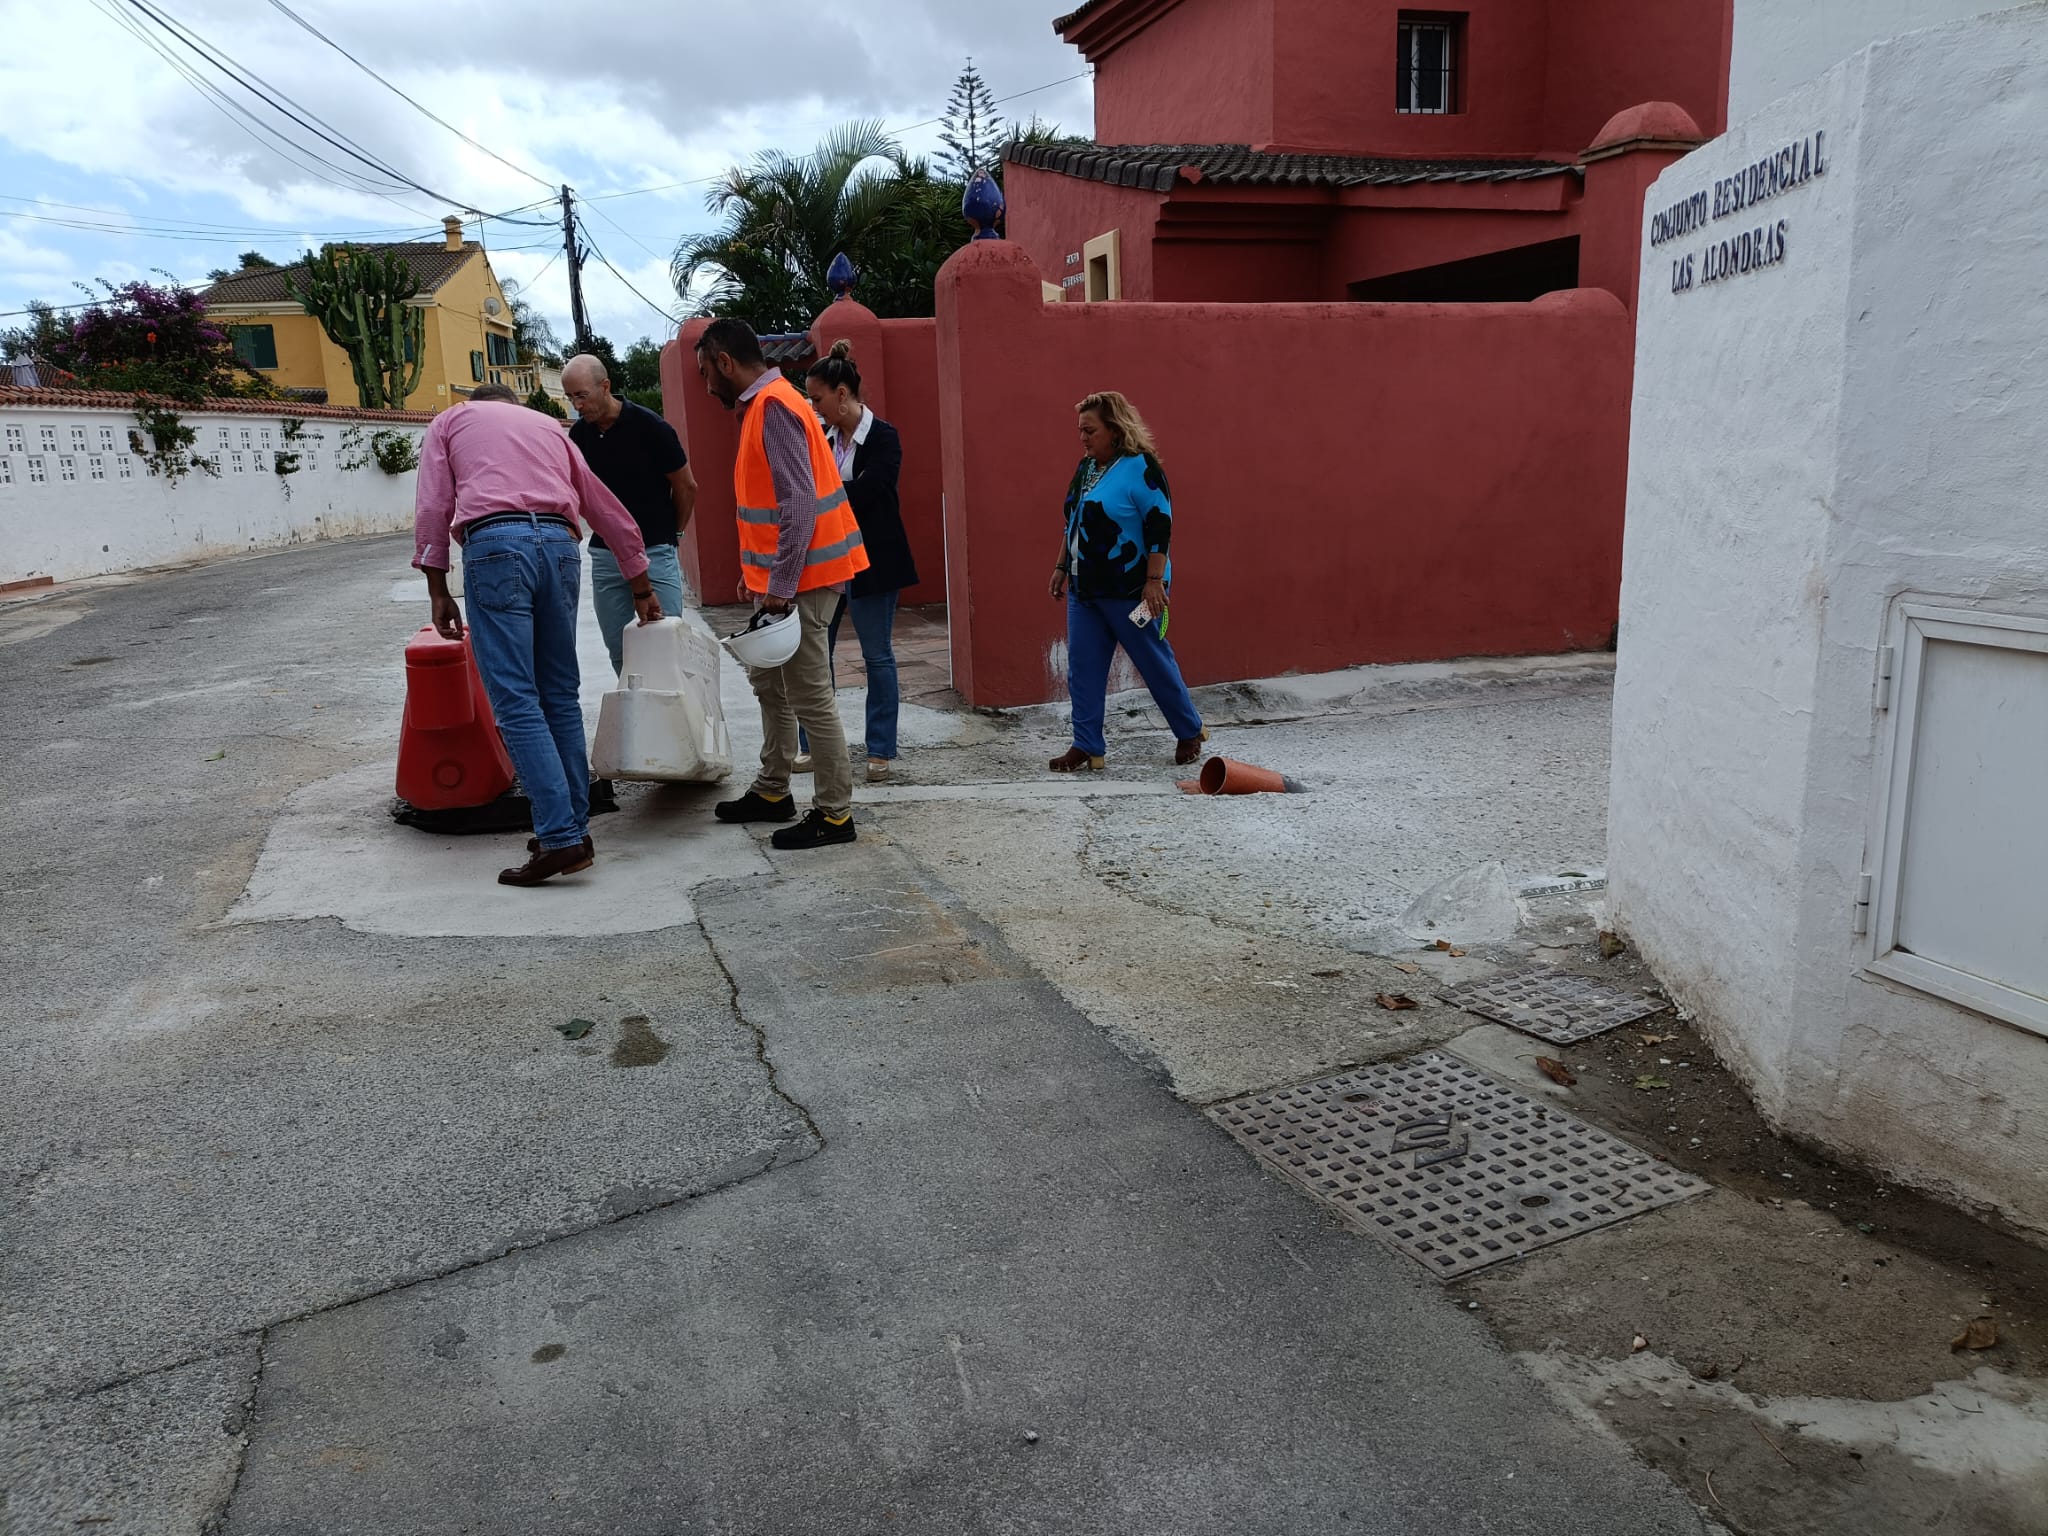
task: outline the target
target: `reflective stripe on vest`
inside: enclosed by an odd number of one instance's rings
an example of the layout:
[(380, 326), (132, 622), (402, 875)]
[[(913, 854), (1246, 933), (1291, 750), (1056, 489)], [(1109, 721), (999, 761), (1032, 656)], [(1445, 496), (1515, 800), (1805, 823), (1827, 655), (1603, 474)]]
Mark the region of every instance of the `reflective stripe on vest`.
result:
[(811, 541), (797, 588), (800, 592), (839, 585), (868, 567), (869, 562), (836, 460), (807, 399), (785, 378), (777, 375), (749, 403), (741, 427), (739, 451), (735, 464), (735, 500), (742, 575), (750, 590), (766, 593), (780, 543), (781, 521), (773, 473), (765, 448), (764, 429), (769, 399), (779, 400), (803, 426), (817, 495)]

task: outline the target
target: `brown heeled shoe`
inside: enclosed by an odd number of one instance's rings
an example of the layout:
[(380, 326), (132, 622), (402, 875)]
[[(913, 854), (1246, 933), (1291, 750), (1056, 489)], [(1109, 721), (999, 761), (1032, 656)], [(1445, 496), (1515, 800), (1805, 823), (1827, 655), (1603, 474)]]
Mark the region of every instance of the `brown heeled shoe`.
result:
[(1081, 771), (1101, 771), (1107, 766), (1105, 757), (1086, 753), (1077, 747), (1070, 747), (1067, 752), (1049, 761), (1049, 770), (1059, 773), (1071, 773)]
[(1203, 746), (1210, 735), (1204, 727), (1196, 738), (1177, 741), (1175, 763), (1179, 766), (1191, 765), (1200, 759)]

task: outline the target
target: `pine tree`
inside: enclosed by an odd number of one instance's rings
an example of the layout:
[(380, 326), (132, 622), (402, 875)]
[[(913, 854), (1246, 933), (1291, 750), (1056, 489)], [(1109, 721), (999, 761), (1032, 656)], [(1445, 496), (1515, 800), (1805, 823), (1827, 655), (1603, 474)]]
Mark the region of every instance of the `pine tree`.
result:
[(977, 171), (996, 171), (1003, 149), (1005, 121), (997, 111), (994, 96), (969, 57), (953, 88), (942, 119), (941, 145), (936, 168), (945, 178), (965, 184)]

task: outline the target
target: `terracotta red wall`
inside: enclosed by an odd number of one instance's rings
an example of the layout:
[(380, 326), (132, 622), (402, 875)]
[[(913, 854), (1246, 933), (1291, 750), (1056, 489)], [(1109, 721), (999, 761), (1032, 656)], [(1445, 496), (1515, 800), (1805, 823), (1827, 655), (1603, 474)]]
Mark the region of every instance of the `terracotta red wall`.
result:
[(1274, 88), (1274, 0), (1182, 0), (1150, 26), (1099, 61), (1095, 83), (1095, 140), (1104, 144), (1263, 142), (1270, 134)]
[[(1425, 155), (1575, 155), (1613, 114), (1644, 101), (1671, 100), (1686, 108), (1711, 136), (1724, 127), (1733, 0), (1463, 0), (1441, 7), (1388, 0), (1183, 0), (1142, 32), (1098, 60), (1096, 85), (1097, 139), (1103, 143), (1246, 142), (1262, 148), (1339, 153)], [(1403, 115), (1395, 107), (1397, 24), (1402, 10), (1458, 12), (1467, 18), (1461, 65), (1463, 112), (1441, 116)]]
[(1082, 265), (1067, 265), (1067, 256), (1081, 252), (1083, 242), (1115, 228), (1122, 234), (1119, 243), (1123, 297), (1133, 299), (1155, 298), (1152, 242), (1163, 196), (1149, 191), (1120, 187), (1013, 164), (1005, 168), (1006, 228), (1009, 242), (1029, 252), (1045, 281), (1059, 285), (1064, 277), (1083, 273)]
[(715, 605), (733, 602), (740, 578), (732, 471), (738, 445), (737, 418), (708, 394), (694, 366), (694, 342), (710, 322), (693, 319), (663, 350), (661, 360), (664, 414), (681, 437), (699, 488), (695, 517), (680, 541), (679, 556), (690, 586), (704, 602)]
[[(945, 601), (935, 320), (880, 320), (858, 303), (843, 302), (830, 307), (812, 326), (820, 354), (841, 337), (852, 341), (867, 403), (899, 430), (905, 455), (899, 486), (904, 520), (922, 580), (904, 592), (901, 601), (917, 605)], [(700, 487), (697, 514), (681, 542), (681, 559), (693, 589), (715, 605), (734, 601), (740, 576), (732, 469), (737, 449), (737, 418), (708, 394), (695, 370), (693, 344), (708, 322), (698, 320), (685, 325), (680, 340), (663, 349), (663, 411), (682, 436)]]
[(1551, 15), (1547, 99), (1547, 142), (1576, 151), (1589, 146), (1604, 124), (1617, 112), (1646, 101), (1672, 101), (1685, 109), (1710, 139), (1724, 132), (1732, 40), (1732, 0), (1550, 0)]
[(905, 591), (899, 601), (913, 605), (945, 602), (944, 543), (936, 319), (882, 321), (889, 390), (887, 416), (903, 438), (904, 460), (899, 485), (904, 522), (921, 579), (918, 585)]
[[(1542, 124), (1547, 34), (1545, 0), (1463, 0), (1444, 9), (1466, 13), (1464, 112), (1440, 116), (1401, 115), (1395, 108), (1397, 21), (1404, 7), (1395, 0), (1280, 0), (1276, 77), (1285, 84), (1275, 103), (1271, 148), (1332, 152), (1462, 156), (1537, 153), (1543, 146)], [(1647, 0), (1658, 5), (1687, 5), (1695, 0)]]
[[(988, 241), (956, 253), (938, 279), (939, 343), (955, 685), (976, 705), (1016, 705), (1055, 697), (1064, 617), (1044, 588), (1059, 547), (1061, 498), (1076, 457), (1071, 404), (1091, 389), (1122, 388), (1154, 425), (1175, 491), (1175, 644), (1191, 682), (1202, 683), (1373, 663), (1600, 648), (1616, 623), (1631, 357), (1630, 322), (1618, 298), (1579, 290), (1523, 306), (1041, 304), (1031, 260), (1017, 247)], [(1305, 360), (1313, 365), (1297, 386), (1245, 409), (1246, 385), (1278, 380)]]

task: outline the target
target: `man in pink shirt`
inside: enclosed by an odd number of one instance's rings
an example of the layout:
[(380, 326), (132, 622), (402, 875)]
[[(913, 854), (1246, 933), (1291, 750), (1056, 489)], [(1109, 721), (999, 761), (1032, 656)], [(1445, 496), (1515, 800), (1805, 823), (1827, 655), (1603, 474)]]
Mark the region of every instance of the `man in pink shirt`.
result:
[(449, 639), (463, 634), (463, 616), (447, 585), (450, 541), (462, 545), (471, 645), (505, 744), (532, 807), (535, 836), (526, 865), (500, 872), (500, 883), (526, 887), (590, 867), (595, 855), (588, 828), (589, 779), (576, 648), (584, 521), (601, 533), (627, 579), (641, 624), (661, 617), (637, 523), (595, 475), (555, 419), (524, 407), (508, 386), (480, 385), (468, 403), (438, 414), (425, 435), (417, 478), (415, 566), (426, 574), (435, 628)]

